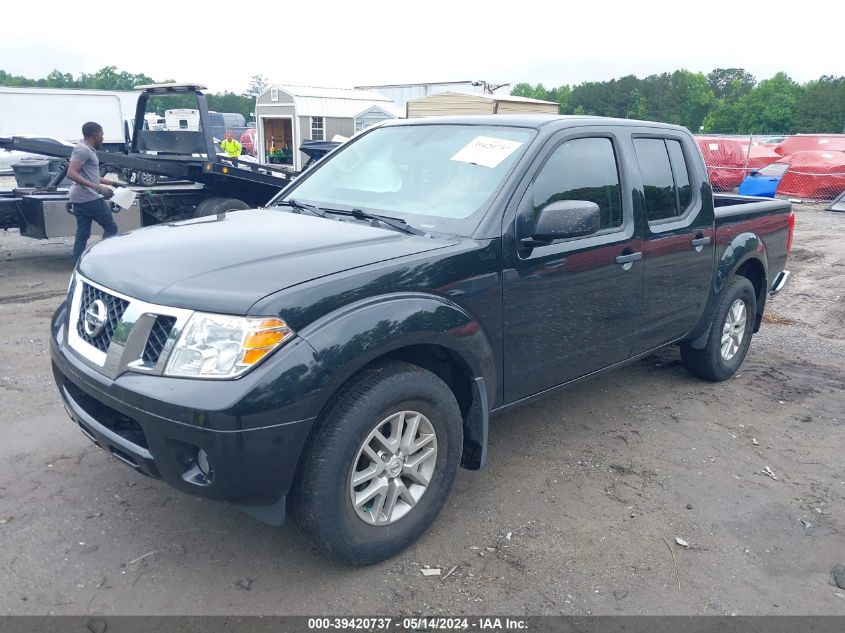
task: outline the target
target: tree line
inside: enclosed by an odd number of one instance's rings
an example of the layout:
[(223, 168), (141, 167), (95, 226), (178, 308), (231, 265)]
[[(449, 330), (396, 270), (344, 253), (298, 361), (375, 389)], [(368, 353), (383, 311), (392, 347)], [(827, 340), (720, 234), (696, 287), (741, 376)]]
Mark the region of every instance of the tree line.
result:
[(782, 72), (759, 82), (753, 75), (740, 68), (718, 68), (706, 75), (683, 70), (640, 78), (631, 75), (616, 79), (548, 89), (541, 84), (517, 83), (511, 94), (558, 102), (561, 113), (605, 116), (657, 121), (683, 125), (692, 131), (717, 134), (758, 134), (843, 133), (845, 126), (845, 77), (822, 76), (817, 80), (799, 84)]
[[(54, 70), (45, 77), (34, 79), (12, 74), (0, 69), (0, 86), (48, 88), (86, 89), (124, 91), (133, 90), (136, 86), (158, 83), (169, 83), (174, 80), (155, 81), (146, 74), (135, 74), (119, 70), (113, 66), (107, 66), (94, 73), (82, 73), (75, 77), (72, 74)], [(226, 91), (219, 93), (206, 93), (209, 109), (213, 111), (242, 114), (246, 121), (250, 121), (255, 108), (255, 97), (266, 89), (268, 84), (261, 74), (253, 76), (247, 89), (241, 93)], [(146, 110), (163, 116), (165, 109), (188, 108), (196, 108), (196, 99), (191, 95), (176, 95), (165, 97), (151, 97)]]
[[(753, 75), (740, 68), (718, 68), (706, 75), (683, 70), (640, 78), (630, 75), (616, 79), (548, 89), (542, 84), (516, 83), (511, 94), (558, 102), (561, 113), (595, 115), (658, 121), (682, 125), (695, 132), (730, 134), (842, 133), (845, 126), (845, 77), (823, 76), (801, 85), (782, 72), (759, 82)], [(113, 90), (131, 90), (138, 85), (158, 83), (145, 74), (133, 74), (109, 65), (94, 73), (82, 73), (77, 76), (55, 70), (39, 80), (16, 76), (0, 69), (0, 85), (11, 86)], [(259, 74), (253, 76), (247, 89), (240, 93), (229, 91), (207, 94), (209, 109), (221, 112), (239, 112), (249, 121), (254, 110), (255, 97), (266, 89), (268, 82)], [(150, 98), (148, 110), (163, 115), (165, 109), (194, 107), (195, 101), (188, 95)]]

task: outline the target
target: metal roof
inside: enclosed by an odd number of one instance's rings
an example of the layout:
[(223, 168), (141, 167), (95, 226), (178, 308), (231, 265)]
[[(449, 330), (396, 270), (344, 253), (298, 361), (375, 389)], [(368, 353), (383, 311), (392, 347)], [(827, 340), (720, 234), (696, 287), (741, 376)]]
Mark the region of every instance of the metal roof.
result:
[(427, 86), (469, 84), (476, 84), (481, 85), (481, 81), (469, 80), (463, 81), (455, 81), (433, 82), (425, 82), (405, 84), (390, 84), (366, 86), (359, 86), (356, 88), (363, 90), (371, 90), (381, 88), (400, 88), (422, 86)]
[(358, 118), (373, 110), (380, 110), (389, 115), (395, 118), (405, 118), (406, 113), (404, 108), (391, 104), (380, 103), (376, 105), (372, 105), (361, 111), (355, 114), (353, 118)]
[(272, 86), (281, 90), (293, 97), (301, 97), (324, 98), (377, 101), (390, 102), (389, 98), (375, 92), (355, 89), (315, 87), (310, 86), (280, 85)]
[(523, 103), (548, 104), (559, 105), (555, 102), (524, 97), (509, 95), (504, 95), (481, 93), (470, 93), (454, 91), (446, 91), (435, 95), (431, 95), (422, 98), (427, 98), (435, 96), (452, 95), (458, 95), (484, 99), (490, 101)]
[(394, 105), (393, 101), (389, 98), (374, 92), (352, 89), (287, 85), (282, 84), (270, 86), (262, 95), (269, 93), (273, 88), (290, 95), (293, 99), (296, 116), (319, 116), (341, 118), (352, 118), (366, 109), (374, 105), (390, 107)]

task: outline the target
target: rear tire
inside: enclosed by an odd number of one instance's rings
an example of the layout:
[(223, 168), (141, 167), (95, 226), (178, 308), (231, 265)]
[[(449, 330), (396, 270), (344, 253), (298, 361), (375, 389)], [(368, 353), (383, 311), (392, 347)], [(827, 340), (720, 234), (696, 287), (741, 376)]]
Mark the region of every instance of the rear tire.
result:
[[(330, 558), (356, 565), (368, 565), (385, 559), (405, 549), (425, 533), (440, 512), (450, 491), (460, 462), (463, 442), (462, 416), (454, 395), (446, 384), (431, 372), (407, 363), (393, 362), (363, 371), (341, 390), (335, 401), (321, 417), (303, 453), (303, 459), (289, 497), (293, 518), (305, 534)], [(395, 452), (383, 439), (396, 441)]]
[(753, 285), (747, 278), (738, 276), (731, 279), (723, 290), (711, 318), (710, 330), (706, 344), (703, 349), (696, 349), (687, 344), (681, 345), (681, 356), (683, 364), (689, 373), (702, 379), (713, 382), (723, 381), (733, 376), (742, 364), (750, 345), (756, 318), (756, 294)]
[(196, 207), (193, 214), (195, 218), (217, 215), (228, 211), (243, 210), (251, 208), (246, 203), (238, 199), (217, 197), (212, 197), (201, 201)]

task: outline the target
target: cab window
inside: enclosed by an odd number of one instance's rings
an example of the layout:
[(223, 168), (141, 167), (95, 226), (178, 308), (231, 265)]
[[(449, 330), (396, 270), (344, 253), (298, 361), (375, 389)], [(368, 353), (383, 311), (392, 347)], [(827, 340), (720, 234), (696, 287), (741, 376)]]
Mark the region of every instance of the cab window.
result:
[(533, 207), (535, 220), (543, 208), (553, 202), (565, 200), (581, 200), (598, 204), (601, 214), (600, 230), (620, 227), (623, 222), (620, 182), (617, 160), (612, 141), (604, 137), (574, 139), (563, 143), (555, 149), (538, 174), (533, 185)]

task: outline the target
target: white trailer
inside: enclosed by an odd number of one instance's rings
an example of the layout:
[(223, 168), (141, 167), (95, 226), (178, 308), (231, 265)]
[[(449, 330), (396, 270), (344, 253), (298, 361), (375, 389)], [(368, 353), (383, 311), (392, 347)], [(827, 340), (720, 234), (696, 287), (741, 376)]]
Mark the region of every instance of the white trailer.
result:
[(26, 136), (51, 138), (69, 142), (76, 142), (82, 138), (81, 127), (86, 121), (95, 121), (104, 127), (104, 145), (118, 147), (126, 142), (127, 123), (133, 120), (139, 92), (104, 91), (92, 90), (29, 88), (23, 87), (0, 87), (0, 137)]
[(165, 129), (173, 131), (173, 130), (200, 131), (200, 114), (198, 109), (171, 109), (165, 111), (164, 115), (165, 121)]

